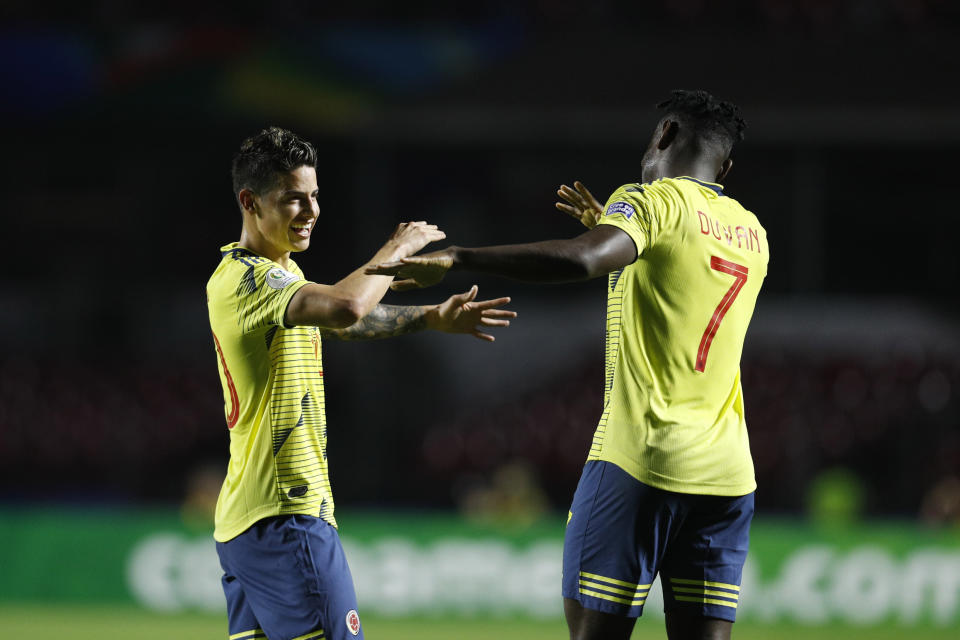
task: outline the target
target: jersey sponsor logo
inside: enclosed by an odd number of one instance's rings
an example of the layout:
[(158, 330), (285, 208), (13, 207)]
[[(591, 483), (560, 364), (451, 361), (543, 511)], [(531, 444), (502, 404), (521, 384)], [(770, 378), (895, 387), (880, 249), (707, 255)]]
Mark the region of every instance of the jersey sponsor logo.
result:
[(620, 201), (611, 204), (607, 209), (605, 213), (606, 216), (613, 215), (619, 213), (628, 219), (636, 212), (633, 206), (626, 202)]
[(356, 610), (350, 610), (346, 616), (346, 622), (347, 628), (353, 636), (358, 636), (360, 629), (360, 622), (358, 614)]
[(277, 290), (282, 289), (291, 283), (299, 280), (298, 276), (279, 267), (276, 267), (269, 270), (266, 275), (266, 283), (272, 288)]

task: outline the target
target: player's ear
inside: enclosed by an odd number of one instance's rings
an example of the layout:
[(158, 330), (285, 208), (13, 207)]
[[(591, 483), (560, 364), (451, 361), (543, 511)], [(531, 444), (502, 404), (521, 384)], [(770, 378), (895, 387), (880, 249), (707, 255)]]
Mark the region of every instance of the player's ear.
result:
[(725, 178), (729, 173), (733, 166), (733, 162), (731, 158), (727, 158), (721, 165), (720, 169), (718, 173), (715, 181), (718, 183), (722, 183)]
[(679, 130), (679, 126), (677, 122), (665, 120), (662, 125), (658, 141), (657, 142), (657, 148), (662, 151), (666, 149), (675, 140)]
[(257, 207), (255, 195), (250, 189), (244, 188), (238, 194), (238, 202), (245, 213), (256, 213)]

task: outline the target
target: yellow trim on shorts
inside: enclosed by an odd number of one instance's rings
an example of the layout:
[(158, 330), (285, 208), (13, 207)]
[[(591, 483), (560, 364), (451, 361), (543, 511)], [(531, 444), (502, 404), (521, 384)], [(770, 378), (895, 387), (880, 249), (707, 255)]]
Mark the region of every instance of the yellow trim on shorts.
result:
[(736, 609), (738, 605), (734, 602), (705, 597), (701, 598), (682, 596), (673, 596), (676, 601), (721, 605)]
[(648, 592), (648, 589), (644, 589), (628, 590), (610, 586), (599, 582), (584, 579), (580, 579), (579, 584), (587, 587), (600, 588), (615, 593), (635, 598), (639, 596), (646, 596)]
[[(643, 606), (651, 584), (640, 585), (599, 575), (581, 571), (578, 590), (582, 594), (630, 606)], [(601, 589), (609, 593), (594, 590)], [(613, 584), (620, 585), (619, 587), (612, 586)], [(626, 589), (620, 587), (627, 587)]]
[(722, 596), (734, 600), (738, 600), (738, 594), (724, 591), (718, 591), (707, 589), (687, 588), (673, 587), (672, 589), (674, 593), (686, 593), (717, 596)]
[(579, 574), (582, 577), (590, 578), (630, 588), (634, 590), (645, 589), (649, 589), (652, 584), (646, 584), (642, 585), (606, 577), (601, 575), (581, 571)]
[(582, 594), (614, 602), (631, 606), (638, 606), (644, 604), (645, 600), (645, 596), (637, 597), (632, 600), (581, 588), (579, 590)]
[(736, 591), (740, 592), (740, 586), (726, 583), (676, 578), (670, 578), (670, 582), (678, 584), (700, 586), (717, 587)]
[(259, 628), (229, 635), (228, 640), (251, 640), (259, 638), (268, 638), (262, 629)]
[(323, 629), (317, 629), (308, 633), (295, 637), (290, 640), (319, 640), (325, 637)]

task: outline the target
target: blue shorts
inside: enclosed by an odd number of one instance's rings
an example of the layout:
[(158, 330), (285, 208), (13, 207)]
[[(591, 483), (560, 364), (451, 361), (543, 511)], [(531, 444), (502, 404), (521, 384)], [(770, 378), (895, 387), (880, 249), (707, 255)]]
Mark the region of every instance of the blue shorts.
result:
[(629, 617), (640, 617), (649, 588), (659, 572), (663, 589), (665, 611), (734, 621), (739, 597), (742, 569), (747, 553), (750, 523), (754, 512), (754, 494), (737, 497), (683, 494), (656, 489), (640, 482), (614, 464), (602, 461), (587, 461), (574, 497), (565, 536), (563, 563), (563, 597), (575, 599), (586, 608)]
[(357, 612), (357, 603), (351, 574), (336, 529), (322, 519), (307, 515), (289, 515), (266, 518), (257, 522), (243, 533), (227, 542), (215, 544), (223, 571), (222, 585), (226, 597), (230, 640), (268, 639), (273, 640), (351, 640), (364, 637)]

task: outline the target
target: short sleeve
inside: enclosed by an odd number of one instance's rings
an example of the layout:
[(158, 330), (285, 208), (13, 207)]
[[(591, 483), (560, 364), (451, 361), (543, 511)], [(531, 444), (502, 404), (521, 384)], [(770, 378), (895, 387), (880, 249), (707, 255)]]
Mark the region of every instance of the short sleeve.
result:
[(287, 307), (294, 294), (301, 288), (311, 283), (299, 275), (284, 269), (274, 262), (263, 260), (248, 267), (238, 284), (237, 291), (237, 317), (243, 333), (248, 333), (271, 326), (287, 327), (284, 322)]
[(609, 198), (599, 223), (614, 226), (626, 232), (636, 244), (638, 258), (646, 248), (655, 244), (661, 228), (665, 212), (667, 207), (660, 189), (653, 185), (628, 184), (619, 188)]

